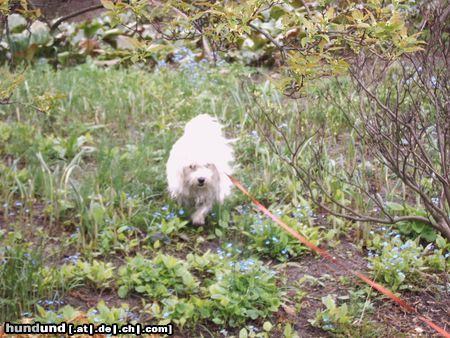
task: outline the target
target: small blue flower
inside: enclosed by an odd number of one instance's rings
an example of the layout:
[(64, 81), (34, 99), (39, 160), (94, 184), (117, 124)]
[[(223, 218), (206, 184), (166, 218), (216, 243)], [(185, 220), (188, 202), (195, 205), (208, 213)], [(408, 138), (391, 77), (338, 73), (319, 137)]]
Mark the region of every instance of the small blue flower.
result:
[(182, 209), (181, 208), (178, 212), (178, 213), (180, 216), (185, 214), (185, 211)]
[(400, 249), (403, 250), (404, 250), (410, 247), (410, 243), (409, 241), (405, 243), (400, 246)]
[(171, 220), (175, 218), (177, 216), (172, 212), (166, 216), (165, 219), (167, 220)]

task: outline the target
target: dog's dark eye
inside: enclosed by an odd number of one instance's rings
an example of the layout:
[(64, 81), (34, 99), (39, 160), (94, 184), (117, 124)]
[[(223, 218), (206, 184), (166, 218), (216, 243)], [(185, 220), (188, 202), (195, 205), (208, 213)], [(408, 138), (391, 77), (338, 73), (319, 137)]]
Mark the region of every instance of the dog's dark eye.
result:
[(195, 169), (195, 165), (190, 165), (189, 168), (191, 169)]
[(208, 162), (208, 164), (206, 164), (206, 168), (209, 168), (211, 166)]

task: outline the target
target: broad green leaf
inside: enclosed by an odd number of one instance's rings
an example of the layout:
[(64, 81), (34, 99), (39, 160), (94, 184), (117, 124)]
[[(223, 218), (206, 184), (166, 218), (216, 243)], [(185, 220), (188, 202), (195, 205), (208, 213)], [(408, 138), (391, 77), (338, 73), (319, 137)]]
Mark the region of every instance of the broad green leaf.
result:
[(267, 322), (264, 322), (263, 326), (263, 330), (267, 332), (270, 332), (273, 326), (269, 321), (265, 321)]
[(115, 9), (115, 6), (113, 2), (109, 0), (101, 0), (102, 5), (107, 9), (111, 10)]
[(386, 204), (389, 210), (396, 212), (404, 211), (405, 207), (402, 205), (398, 203), (394, 202), (386, 202)]
[(242, 328), (239, 332), (239, 338), (248, 338), (248, 332), (246, 328)]

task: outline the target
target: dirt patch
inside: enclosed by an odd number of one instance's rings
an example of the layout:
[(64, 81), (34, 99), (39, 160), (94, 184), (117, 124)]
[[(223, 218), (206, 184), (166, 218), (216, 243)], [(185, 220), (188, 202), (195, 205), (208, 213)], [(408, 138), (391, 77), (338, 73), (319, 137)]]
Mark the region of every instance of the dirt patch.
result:
[[(320, 257), (307, 256), (300, 259), (293, 264), (287, 264), (284, 272), (288, 279), (288, 285), (293, 285), (303, 279), (300, 289), (306, 293), (301, 302), (301, 310), (294, 316), (289, 316), (291, 320), (295, 320), (295, 328), (301, 337), (322, 337), (335, 336), (311, 325), (308, 320), (315, 318), (317, 310), (326, 308), (322, 303), (321, 298), (331, 294), (338, 298), (346, 298), (351, 290), (357, 290), (359, 286), (363, 287), (367, 285), (357, 278), (349, 274), (347, 270), (332, 264), (327, 260)], [(435, 331), (414, 316), (403, 311), (397, 304), (373, 290), (370, 297), (373, 304), (373, 312), (364, 314), (367, 319), (381, 329), (382, 337), (431, 337), (438, 336)], [(417, 293), (405, 292), (399, 295), (421, 313), (443, 328), (449, 328), (450, 310), (450, 298), (434, 289), (429, 291), (421, 291)], [(370, 272), (366, 271), (367, 262), (364, 255), (348, 238), (341, 238), (341, 244), (335, 249), (329, 251), (347, 264), (350, 268), (370, 276)], [(295, 290), (289, 294), (290, 298), (295, 297)], [(350, 283), (342, 284), (345, 279), (350, 279)]]

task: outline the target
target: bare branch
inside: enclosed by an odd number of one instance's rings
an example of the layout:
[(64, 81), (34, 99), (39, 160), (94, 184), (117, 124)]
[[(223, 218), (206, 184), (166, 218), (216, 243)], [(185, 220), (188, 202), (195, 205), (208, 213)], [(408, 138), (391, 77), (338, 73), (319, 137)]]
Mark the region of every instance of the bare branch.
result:
[(51, 25), (50, 30), (52, 32), (58, 28), (61, 23), (77, 16), (81, 15), (85, 13), (104, 8), (105, 7), (102, 4), (98, 5), (94, 5), (69, 14), (59, 18)]

